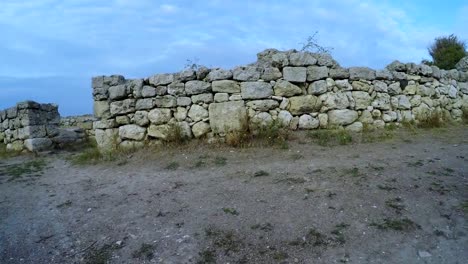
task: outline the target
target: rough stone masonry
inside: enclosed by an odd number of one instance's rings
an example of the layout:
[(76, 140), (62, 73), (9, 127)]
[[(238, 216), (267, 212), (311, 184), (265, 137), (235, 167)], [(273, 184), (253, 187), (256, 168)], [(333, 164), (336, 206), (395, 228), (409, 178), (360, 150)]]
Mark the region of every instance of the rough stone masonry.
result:
[(20, 151), (25, 148), (31, 151), (50, 149), (53, 144), (52, 138), (59, 135), (59, 126), (60, 116), (58, 112), (58, 106), (54, 104), (41, 104), (31, 101), (19, 102), (14, 106), (0, 112), (0, 141), (7, 145), (6, 146), (7, 150)]
[(169, 138), (175, 127), (187, 138), (223, 139), (227, 132), (243, 129), (247, 121), (249, 126), (260, 126), (278, 122), (291, 130), (342, 127), (347, 130), (359, 132), (366, 126), (381, 128), (393, 123), (424, 120), (436, 112), (456, 121), (462, 120), (463, 110), (468, 110), (468, 73), (466, 68), (455, 69), (448, 71), (422, 64), (393, 62), (381, 71), (363, 67), (342, 68), (330, 55), (326, 54), (268, 49), (258, 54), (256, 63), (229, 70), (201, 67), (186, 69), (178, 73), (154, 75), (148, 78), (126, 80), (122, 75), (100, 76), (92, 78), (95, 120), (93, 127), (98, 146), (104, 150), (116, 147), (138, 147), (149, 141), (163, 141)]
[(73, 144), (85, 140), (86, 136), (83, 129), (75, 128), (61, 128), (59, 125), (61, 121), (57, 105), (53, 104), (42, 104), (32, 101), (26, 101), (15, 104), (16, 105), (0, 112), (0, 143), (4, 143), (8, 151), (20, 151), (24, 150), (35, 151), (39, 151), (48, 150), (68, 144)]

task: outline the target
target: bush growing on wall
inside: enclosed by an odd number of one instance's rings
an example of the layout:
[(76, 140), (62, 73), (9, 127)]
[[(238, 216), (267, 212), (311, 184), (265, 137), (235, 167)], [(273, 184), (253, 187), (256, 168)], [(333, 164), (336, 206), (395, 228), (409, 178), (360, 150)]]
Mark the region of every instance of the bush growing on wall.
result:
[(446, 37), (440, 37), (436, 38), (434, 42), (428, 49), (430, 55), (433, 59), (433, 65), (445, 70), (454, 69), (456, 64), (464, 57), (468, 55), (466, 48), (466, 43), (460, 40), (453, 34)]

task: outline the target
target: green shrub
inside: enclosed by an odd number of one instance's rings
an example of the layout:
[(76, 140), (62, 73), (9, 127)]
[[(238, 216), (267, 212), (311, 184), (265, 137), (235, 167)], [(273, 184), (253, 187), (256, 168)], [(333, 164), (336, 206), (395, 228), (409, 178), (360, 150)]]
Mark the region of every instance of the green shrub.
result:
[(452, 34), (453, 35), (441, 37), (436, 38), (434, 42), (428, 49), (429, 53), (433, 60), (433, 64), (438, 67), (445, 70), (454, 69), (456, 64), (464, 57), (468, 55), (466, 48), (466, 42), (459, 40), (456, 36)]

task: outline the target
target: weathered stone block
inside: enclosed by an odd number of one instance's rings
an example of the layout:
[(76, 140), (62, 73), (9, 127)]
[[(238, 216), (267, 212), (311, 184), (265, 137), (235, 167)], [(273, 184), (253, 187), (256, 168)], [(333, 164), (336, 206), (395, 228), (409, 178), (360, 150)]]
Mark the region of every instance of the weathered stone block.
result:
[(211, 92), (211, 84), (207, 82), (195, 80), (194, 81), (190, 81), (185, 84), (185, 90), (187, 95), (192, 95), (204, 93)]
[(167, 86), (167, 93), (171, 95), (185, 95), (185, 84), (180, 82), (173, 82)]
[(277, 101), (273, 100), (255, 100), (247, 102), (247, 107), (257, 111), (267, 111), (279, 107), (279, 103)]
[(125, 98), (127, 95), (127, 87), (124, 85), (116, 85), (118, 86), (113, 86), (109, 88), (109, 99), (113, 100), (117, 100)]
[(93, 106), (94, 112), (94, 116), (96, 116), (98, 118), (106, 118), (110, 116), (110, 106), (108, 102), (106, 101), (94, 101)]
[(239, 93), (241, 90), (239, 83), (237, 81), (227, 80), (222, 80), (220, 81), (214, 81), (212, 84), (212, 88), (213, 92), (232, 93)]
[(167, 124), (163, 124), (165, 125), (150, 125), (150, 127), (148, 127), (147, 132), (148, 136), (153, 137), (159, 139), (165, 140), (169, 137), (172, 132), (173, 134), (173, 127)]
[(175, 97), (170, 95), (165, 95), (167, 96), (156, 97), (154, 100), (154, 105), (158, 107), (167, 108), (176, 107), (177, 105), (177, 101)]
[(259, 99), (268, 98), (273, 94), (273, 90), (271, 85), (269, 83), (263, 82), (244, 82), (242, 83), (241, 84), (241, 94), (243, 99)]
[(353, 80), (361, 80), (359, 79), (368, 80), (373, 80), (376, 78), (376, 74), (375, 71), (369, 68), (365, 67), (351, 67), (350, 69), (349, 67), (350, 79)]
[(193, 95), (191, 98), (193, 104), (204, 103), (209, 103), (213, 102), (213, 94), (211, 93), (207, 93), (203, 94)]
[(242, 130), (246, 128), (247, 120), (247, 112), (243, 102), (241, 101), (229, 101), (231, 102), (218, 103), (214, 103), (210, 104), (209, 109), (210, 122), (211, 130), (216, 133), (222, 133), (230, 131), (238, 131)]
[(174, 75), (172, 74), (158, 74), (151, 76), (149, 79), (149, 83), (154, 86), (158, 86), (165, 85), (172, 83), (174, 80)]
[(290, 65), (295, 66), (309, 66), (314, 65), (317, 63), (317, 59), (311, 54), (307, 52), (300, 52), (296, 53), (291, 53), (289, 56), (289, 61)]
[(205, 122), (196, 122), (192, 127), (192, 132), (195, 138), (199, 138), (205, 135), (211, 131), (211, 125)]
[(307, 95), (303, 96), (297, 96), (289, 98), (290, 103), (288, 108), (289, 112), (293, 115), (298, 115), (315, 112), (319, 111), (321, 106), (321, 102), (316, 96), (312, 95)]
[(189, 112), (188, 110), (188, 117), (189, 117), (195, 122), (197, 122), (206, 118), (208, 118), (209, 114), (209, 113), (206, 109), (201, 106), (197, 105), (192, 105), (190, 108)]
[(308, 93), (314, 95), (319, 95), (324, 93), (327, 92), (328, 86), (327, 87), (327, 82), (324, 80), (319, 80), (321, 81), (316, 81), (310, 84), (308, 89)]
[(156, 108), (158, 109), (154, 109), (149, 112), (147, 117), (152, 124), (158, 125), (163, 124), (169, 122), (172, 117), (172, 111), (169, 109), (160, 109)]
[(30, 139), (26, 139), (24, 142), (24, 146), (27, 147), (25, 148), (32, 152), (36, 151), (40, 151), (49, 150), (53, 147), (53, 143), (51, 139), (47, 138), (34, 138)]
[(318, 80), (325, 79), (329, 76), (329, 70), (327, 67), (323, 66), (322, 67), (318, 66), (309, 66), (311, 67), (307, 67), (307, 81), (314, 81)]
[(138, 140), (143, 140), (146, 134), (146, 129), (142, 127), (136, 125), (130, 124), (131, 125), (126, 125), (119, 127), (119, 135), (121, 139), (128, 139), (135, 140), (140, 141)]
[(233, 78), (234, 80), (245, 81), (256, 81), (260, 79), (260, 69), (256, 67), (250, 66), (246, 66), (248, 67), (239, 67), (233, 70)]
[(142, 99), (138, 99), (136, 102), (135, 110), (145, 110), (152, 109), (154, 107), (155, 103), (153, 99), (154, 98), (146, 98)]
[(274, 81), (279, 79), (282, 77), (282, 73), (281, 72), (278, 68), (272, 67), (267, 67), (265, 68), (264, 68), (263, 72), (261, 75), (261, 79), (265, 81)]
[(233, 75), (233, 73), (229, 70), (219, 69), (215, 69), (210, 71), (206, 78), (208, 81), (223, 80), (232, 79)]
[(301, 83), (306, 81), (307, 73), (307, 69), (304, 67), (286, 67), (284, 68), (283, 69), (283, 78), (287, 81), (293, 82), (297, 82)]
[(348, 125), (352, 123), (358, 119), (358, 112), (356, 111), (346, 109), (342, 109), (340, 110), (332, 110), (328, 112), (328, 121), (329, 125), (334, 126), (339, 126)]
[(112, 116), (124, 114), (134, 112), (135, 110), (135, 99), (126, 99), (122, 101), (116, 101), (111, 103), (110, 106), (110, 112)]

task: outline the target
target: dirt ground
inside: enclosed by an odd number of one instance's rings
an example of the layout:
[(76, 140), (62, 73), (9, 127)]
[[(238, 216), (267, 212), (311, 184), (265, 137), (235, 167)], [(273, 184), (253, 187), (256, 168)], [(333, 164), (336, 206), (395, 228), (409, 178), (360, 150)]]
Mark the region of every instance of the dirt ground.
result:
[(271, 147), (236, 148), (193, 145), (161, 151), (145, 150), (130, 154), (113, 161), (90, 165), (72, 165), (69, 157), (77, 153), (64, 152), (22, 156), (0, 160), (0, 263), (465, 263), (468, 258), (468, 126), (437, 130), (422, 130), (414, 134), (400, 133), (392, 139), (371, 143), (359, 143), (329, 147), (321, 146), (298, 134), (289, 144), (289, 148)]

